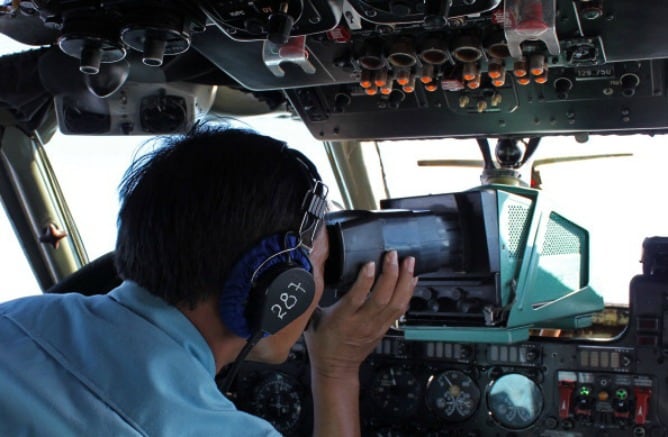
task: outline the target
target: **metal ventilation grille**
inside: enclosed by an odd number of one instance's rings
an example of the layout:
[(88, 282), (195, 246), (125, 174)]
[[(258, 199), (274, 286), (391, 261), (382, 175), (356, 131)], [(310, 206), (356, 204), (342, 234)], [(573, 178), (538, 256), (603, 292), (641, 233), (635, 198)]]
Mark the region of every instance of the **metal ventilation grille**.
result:
[(542, 249), (542, 255), (546, 256), (572, 254), (582, 254), (585, 246), (585, 240), (586, 236), (584, 231), (559, 215), (551, 212)]
[(507, 215), (506, 220), (509, 226), (509, 232), (507, 244), (508, 253), (510, 257), (521, 257), (526, 244), (527, 225), (527, 221), (529, 213), (529, 209), (527, 206), (520, 204), (513, 204), (505, 209)]

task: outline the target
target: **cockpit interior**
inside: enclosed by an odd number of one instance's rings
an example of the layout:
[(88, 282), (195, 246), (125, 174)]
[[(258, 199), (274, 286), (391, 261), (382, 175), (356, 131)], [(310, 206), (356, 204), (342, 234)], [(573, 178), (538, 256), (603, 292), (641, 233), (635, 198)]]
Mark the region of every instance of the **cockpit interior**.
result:
[[(177, 0), (0, 0), (0, 46), (21, 45), (0, 55), (0, 199), (19, 248), (7, 258), (25, 258), (37, 292), (58, 293), (80, 288), (88, 293), (104, 293), (119, 283), (112, 263), (114, 210), (109, 215), (111, 244), (91, 255), (64, 182), (78, 186), (91, 210), (92, 182), (117, 152), (148, 137), (185, 133), (197, 123), (238, 120), (294, 145), (307, 144), (331, 189), (335, 210), (326, 224), (334, 250), (328, 261), (326, 297), (321, 305), (332, 304), (364, 260), (397, 248), (400, 256), (416, 255), (420, 279), (408, 310), (365, 362), (361, 371), (361, 428), (364, 436), (526, 436), (559, 437), (668, 436), (668, 211), (662, 194), (668, 153), (668, 3), (656, 0)], [(298, 341), (286, 363), (271, 366), (247, 361), (226, 393), (238, 408), (265, 418), (286, 436), (310, 435), (313, 421), (307, 349)], [(90, 234), (103, 233), (95, 217)], [(0, 302), (13, 286), (0, 286)], [(93, 164), (101, 169), (84, 173)]]

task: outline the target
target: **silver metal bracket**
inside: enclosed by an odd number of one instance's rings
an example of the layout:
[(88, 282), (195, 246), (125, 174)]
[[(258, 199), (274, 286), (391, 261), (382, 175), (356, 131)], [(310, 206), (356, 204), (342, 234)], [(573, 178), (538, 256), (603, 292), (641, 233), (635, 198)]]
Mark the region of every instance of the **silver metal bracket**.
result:
[(314, 66), (308, 59), (309, 54), (305, 44), (306, 36), (297, 36), (295, 37), (290, 37), (286, 44), (276, 44), (268, 40), (264, 41), (262, 54), (264, 63), (271, 72), (277, 77), (285, 77), (285, 72), (279, 65), (284, 62), (290, 62), (299, 65), (306, 74), (313, 74), (317, 71)]

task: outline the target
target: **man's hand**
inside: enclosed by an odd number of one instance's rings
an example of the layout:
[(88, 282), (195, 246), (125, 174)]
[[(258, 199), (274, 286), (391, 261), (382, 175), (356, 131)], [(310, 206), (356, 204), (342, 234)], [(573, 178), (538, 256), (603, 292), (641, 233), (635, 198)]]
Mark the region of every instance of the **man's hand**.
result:
[(396, 251), (391, 251), (385, 256), (381, 274), (374, 285), (375, 263), (368, 263), (363, 267), (349, 292), (333, 305), (314, 313), (311, 324), (305, 335), (310, 358), (311, 380), (314, 402), (314, 437), (356, 437), (361, 434), (359, 415), (359, 366), (373, 350), (392, 324), (406, 311), (417, 280), (414, 276), (414, 257), (405, 258), (399, 268)]
[(358, 377), (359, 367), (363, 360), (370, 354), (389, 328), (408, 308), (417, 280), (413, 275), (415, 261), (413, 257), (406, 257), (399, 268), (396, 251), (390, 251), (385, 255), (381, 274), (374, 285), (375, 271), (375, 262), (367, 263), (361, 270), (351, 289), (335, 304), (316, 313), (305, 336), (311, 360), (312, 372), (328, 378), (341, 378)]

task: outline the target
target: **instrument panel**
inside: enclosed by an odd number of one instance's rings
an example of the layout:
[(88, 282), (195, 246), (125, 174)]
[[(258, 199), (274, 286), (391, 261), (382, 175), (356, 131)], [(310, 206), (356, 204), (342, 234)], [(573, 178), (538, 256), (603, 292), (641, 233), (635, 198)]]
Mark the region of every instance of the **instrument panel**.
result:
[[(666, 57), (668, 5), (662, 0), (647, 0), (641, 4), (626, 0), (270, 0), (173, 2), (116, 0), (99, 5), (91, 0), (54, 2), (33, 1), (17, 2), (23, 21), (0, 15), (3, 31), (31, 44), (50, 45), (72, 60), (87, 83), (74, 89), (58, 84), (54, 88), (61, 95), (59, 124), (70, 133), (89, 133), (73, 113), (98, 123), (97, 134), (167, 133), (182, 130), (194, 122), (200, 99), (171, 104), (173, 122), (161, 126), (154, 121), (155, 98), (144, 108), (140, 98), (124, 101), (122, 95), (154, 96), (155, 89), (143, 89), (148, 74), (164, 75), (164, 80), (223, 85), (263, 98), (280, 91), (282, 101), (302, 119), (316, 138), (325, 140), (451, 137), (563, 135), (586, 132), (665, 132)], [(110, 119), (118, 107), (136, 122), (123, 124)], [(40, 74), (40, 80), (57, 75), (59, 61)], [(166, 101), (183, 97), (167, 88)], [(76, 104), (86, 93), (85, 105)], [(136, 114), (142, 111), (150, 112), (146, 118)]]
[[(635, 277), (631, 282), (629, 309), (618, 309), (628, 317), (628, 325), (620, 335), (610, 340), (594, 340), (536, 337), (518, 344), (477, 344), (407, 341), (397, 332), (389, 332), (360, 369), (362, 435), (377, 436), (522, 436), (567, 437), (603, 436), (666, 436), (668, 430), (668, 281), (648, 275)], [(291, 436), (310, 435), (312, 431), (312, 400), (310, 395), (308, 357), (304, 345), (298, 342), (287, 362), (277, 367), (248, 363), (241, 371), (229, 395), (239, 408), (269, 419), (283, 434)]]

